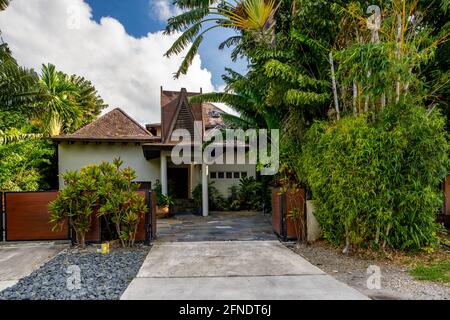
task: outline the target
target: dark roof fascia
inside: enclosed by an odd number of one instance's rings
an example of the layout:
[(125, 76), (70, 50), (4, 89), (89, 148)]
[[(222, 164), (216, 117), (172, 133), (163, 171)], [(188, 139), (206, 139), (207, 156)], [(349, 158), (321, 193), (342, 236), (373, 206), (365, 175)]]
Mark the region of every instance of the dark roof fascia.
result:
[(77, 142), (109, 142), (126, 143), (128, 142), (133, 143), (137, 142), (142, 143), (148, 143), (153, 141), (157, 142), (161, 141), (160, 137), (150, 137), (146, 138), (146, 137), (141, 138), (127, 137), (91, 137), (69, 136), (57, 136), (49, 138), (53, 141), (58, 142), (68, 141)]

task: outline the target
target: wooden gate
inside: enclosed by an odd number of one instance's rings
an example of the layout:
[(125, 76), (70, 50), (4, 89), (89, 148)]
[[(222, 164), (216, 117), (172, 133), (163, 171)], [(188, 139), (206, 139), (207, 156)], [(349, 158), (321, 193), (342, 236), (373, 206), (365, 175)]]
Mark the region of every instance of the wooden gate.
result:
[(5, 205), (5, 213), (6, 241), (21, 241), (44, 240), (69, 240), (69, 229), (67, 224), (64, 225), (62, 231), (52, 232), (52, 226), (49, 222), (50, 215), (48, 211), (48, 204), (57, 198), (58, 192), (7, 192), (4, 197)]
[[(58, 191), (52, 191), (50, 192), (6, 192), (0, 198), (0, 208), (3, 208), (5, 224), (0, 230), (5, 230), (5, 241), (32, 241), (72, 240), (70, 229), (66, 222), (61, 230), (52, 231), (52, 226), (49, 221), (50, 215), (48, 208), (49, 203), (57, 198)], [(138, 232), (136, 236), (136, 241), (142, 241), (148, 244), (151, 239), (156, 238), (156, 193), (151, 193), (148, 191), (138, 191), (138, 193), (145, 196), (148, 212), (143, 220), (142, 219), (138, 227)], [(90, 230), (86, 235), (86, 242), (102, 242), (100, 219), (94, 216)]]
[[(284, 193), (280, 193), (280, 188), (274, 188), (272, 191), (272, 221), (274, 232), (284, 240), (282, 241), (291, 240), (295, 240), (306, 241), (306, 210), (305, 191), (304, 189), (290, 190)], [(293, 210), (298, 210), (298, 217), (295, 221), (289, 217)]]

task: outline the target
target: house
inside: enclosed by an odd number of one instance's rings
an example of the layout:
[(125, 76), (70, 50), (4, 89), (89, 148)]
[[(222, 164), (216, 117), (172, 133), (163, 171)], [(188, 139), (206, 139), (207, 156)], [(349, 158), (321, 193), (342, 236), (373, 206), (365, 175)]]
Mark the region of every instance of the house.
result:
[(172, 195), (175, 199), (191, 199), (193, 190), (197, 185), (202, 184), (203, 209), (203, 215), (208, 215), (208, 190), (207, 186), (211, 181), (222, 195), (227, 196), (231, 186), (238, 184), (241, 177), (256, 176), (256, 168), (254, 164), (236, 164), (215, 164), (207, 165), (202, 161), (194, 158), (187, 163), (177, 164), (172, 157), (172, 150), (178, 144), (179, 140), (173, 138), (174, 130), (183, 129), (193, 135), (198, 131), (202, 145), (208, 132), (223, 125), (222, 116), (224, 112), (212, 104), (207, 103), (199, 104), (190, 104), (188, 98), (201, 93), (187, 92), (185, 88), (180, 91), (166, 91), (161, 88), (161, 122), (142, 126), (119, 108), (113, 110), (80, 129), (72, 134), (56, 136), (52, 138), (58, 145), (59, 186), (63, 187), (62, 174), (67, 171), (77, 170), (89, 164), (94, 164), (120, 157), (124, 162), (124, 166), (130, 166), (136, 170), (137, 180), (143, 187), (149, 188), (159, 179), (164, 195), (171, 189)]

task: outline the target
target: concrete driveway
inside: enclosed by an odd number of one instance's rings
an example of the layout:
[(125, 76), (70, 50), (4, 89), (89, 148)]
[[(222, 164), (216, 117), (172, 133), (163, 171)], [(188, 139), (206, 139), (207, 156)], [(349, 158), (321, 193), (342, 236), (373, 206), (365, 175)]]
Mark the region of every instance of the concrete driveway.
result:
[(160, 243), (153, 246), (138, 274), (121, 297), (122, 300), (170, 300), (175, 299), (198, 300), (227, 300), (231, 299), (248, 300), (283, 299), (368, 299), (365, 295), (328, 275), (276, 241), (216, 241), (212, 242), (192, 242)]
[(0, 291), (1, 291), (16, 284), (18, 280), (26, 276), (27, 276), (47, 262), (60, 252), (70, 245), (65, 243), (46, 242), (44, 243), (40, 242), (36, 243), (14, 243), (0, 244)]

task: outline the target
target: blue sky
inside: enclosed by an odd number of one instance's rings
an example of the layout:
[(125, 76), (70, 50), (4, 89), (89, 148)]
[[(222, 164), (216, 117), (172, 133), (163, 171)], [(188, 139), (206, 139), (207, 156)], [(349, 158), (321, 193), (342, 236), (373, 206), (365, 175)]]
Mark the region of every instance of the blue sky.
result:
[[(150, 31), (151, 33), (163, 30), (166, 24), (160, 9), (155, 5), (165, 2), (168, 7), (175, 12), (171, 4), (172, 0), (84, 0), (92, 7), (94, 19), (98, 22), (103, 17), (113, 17), (122, 23), (128, 34), (138, 38), (146, 36)], [(232, 62), (229, 57), (230, 55), (230, 50), (219, 50), (218, 45), (229, 36), (233, 35), (232, 31), (217, 29), (211, 32), (206, 36), (199, 53), (202, 59), (202, 67), (206, 68), (212, 73), (213, 79), (213, 84), (217, 87), (223, 84), (221, 76), (224, 72), (224, 67), (230, 67), (239, 72), (244, 72), (246, 64), (245, 61)]]

